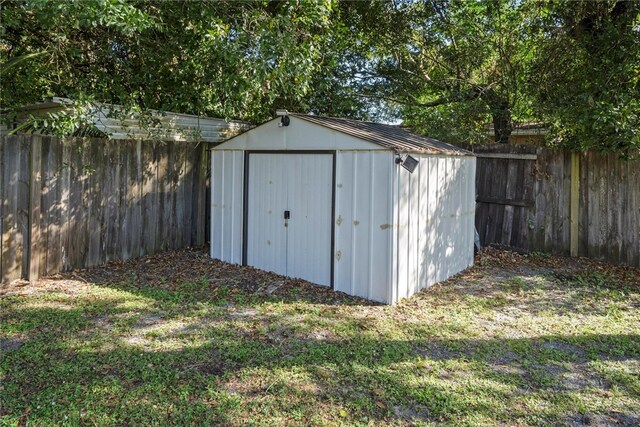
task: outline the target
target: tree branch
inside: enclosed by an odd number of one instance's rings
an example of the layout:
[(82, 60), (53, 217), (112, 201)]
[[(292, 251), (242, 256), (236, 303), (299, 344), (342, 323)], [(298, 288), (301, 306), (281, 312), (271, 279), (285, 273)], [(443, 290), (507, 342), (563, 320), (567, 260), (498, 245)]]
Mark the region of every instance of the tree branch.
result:
[(475, 87), (465, 91), (449, 96), (444, 96), (428, 102), (419, 102), (416, 97), (410, 94), (407, 95), (407, 98), (398, 98), (377, 94), (355, 93), (352, 95), (363, 98), (377, 99), (389, 101), (404, 105), (429, 108), (458, 102), (469, 101), (481, 98), (491, 93), (492, 88), (498, 83), (494, 82), (484, 87)]
[(433, 107), (447, 104), (452, 102), (456, 102), (459, 100), (454, 100), (446, 97), (440, 98), (436, 100), (427, 102), (420, 102), (416, 100), (410, 101), (407, 99), (402, 99), (381, 95), (371, 94), (357, 93), (352, 94), (357, 97), (366, 98), (384, 100), (394, 102), (401, 104), (422, 107)]

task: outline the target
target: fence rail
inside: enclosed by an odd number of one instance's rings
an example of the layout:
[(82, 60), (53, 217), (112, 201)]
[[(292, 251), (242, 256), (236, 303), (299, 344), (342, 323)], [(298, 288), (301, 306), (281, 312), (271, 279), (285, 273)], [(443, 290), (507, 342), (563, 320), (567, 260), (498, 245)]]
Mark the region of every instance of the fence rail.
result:
[(62, 271), (99, 265), (112, 260), (121, 260), (185, 246), (205, 244), (207, 152), (205, 145), (188, 142), (154, 142), (150, 141), (60, 138), (27, 135), (23, 136), (3, 136), (0, 141), (0, 225), (2, 249), (0, 256), (0, 279), (4, 282), (20, 278), (34, 279)]
[(640, 160), (624, 160), (617, 155), (592, 152), (578, 154), (526, 145), (494, 145), (476, 149), (477, 161), (476, 192), (477, 196), (476, 225), (482, 244), (498, 244), (530, 251), (541, 251), (569, 255), (577, 255), (640, 267)]

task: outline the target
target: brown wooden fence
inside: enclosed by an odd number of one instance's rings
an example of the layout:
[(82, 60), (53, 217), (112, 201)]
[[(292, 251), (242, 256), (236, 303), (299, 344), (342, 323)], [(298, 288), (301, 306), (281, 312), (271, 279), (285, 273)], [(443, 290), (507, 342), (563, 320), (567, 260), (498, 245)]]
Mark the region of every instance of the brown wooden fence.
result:
[(184, 142), (160, 142), (125, 140), (83, 139), (63, 139), (39, 136), (3, 136), (0, 141), (0, 229), (1, 233), (0, 278), (3, 283), (20, 277), (32, 279), (62, 271), (99, 265), (109, 261), (141, 256), (163, 250), (205, 244), (207, 150), (204, 144)]
[(640, 266), (640, 160), (627, 161), (614, 154), (605, 155), (594, 152), (575, 154), (526, 145), (493, 145), (476, 149), (477, 161), (476, 190), (477, 199), (476, 224), (483, 245), (498, 244), (530, 251), (541, 251), (569, 255), (583, 256), (636, 266)]
[[(20, 277), (33, 279), (61, 271), (98, 265), (111, 260), (131, 258), (163, 250), (204, 244), (207, 238), (207, 147), (203, 144), (182, 142), (116, 141), (97, 139), (61, 139), (37, 136), (3, 136), (0, 140), (0, 278), (3, 283)], [(483, 245), (495, 243), (525, 250), (577, 255), (640, 266), (640, 160), (624, 161), (617, 156), (594, 153), (574, 154), (525, 145), (499, 145), (476, 149), (478, 160), (476, 181), (477, 199), (476, 224)]]

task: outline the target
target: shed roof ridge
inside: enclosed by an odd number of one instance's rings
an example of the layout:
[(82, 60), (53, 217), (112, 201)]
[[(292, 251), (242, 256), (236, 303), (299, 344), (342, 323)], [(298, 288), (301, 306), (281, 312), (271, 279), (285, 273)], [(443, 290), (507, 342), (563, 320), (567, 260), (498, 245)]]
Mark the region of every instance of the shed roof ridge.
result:
[(365, 120), (349, 118), (338, 117), (334, 116), (324, 115), (309, 114), (294, 112), (288, 112), (289, 115), (298, 116), (322, 118), (328, 119), (332, 119), (346, 121), (361, 123), (365, 123), (377, 125), (387, 126), (396, 128), (403, 129), (401, 125), (396, 125), (384, 123), (377, 122), (370, 120)]

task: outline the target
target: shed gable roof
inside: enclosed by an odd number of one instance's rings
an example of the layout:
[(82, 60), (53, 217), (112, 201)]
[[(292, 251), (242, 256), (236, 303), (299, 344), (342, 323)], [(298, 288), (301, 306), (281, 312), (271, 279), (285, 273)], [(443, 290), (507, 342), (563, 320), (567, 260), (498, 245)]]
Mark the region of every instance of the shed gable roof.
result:
[(399, 152), (416, 152), (434, 154), (459, 155), (473, 155), (468, 151), (460, 148), (453, 145), (419, 135), (397, 126), (356, 120), (290, 113), (290, 115), (309, 122), (368, 141), (393, 150)]

